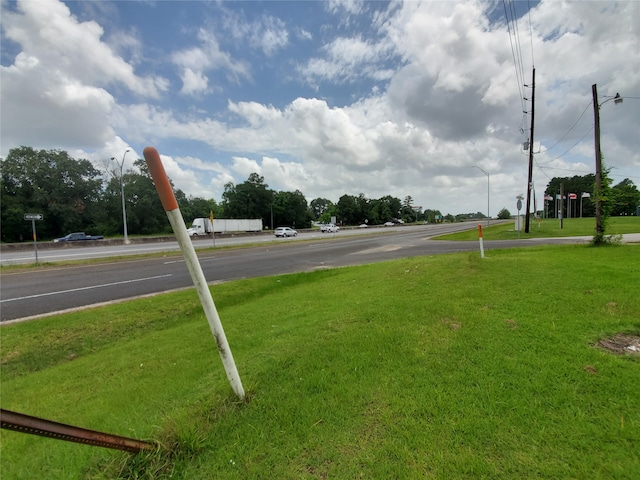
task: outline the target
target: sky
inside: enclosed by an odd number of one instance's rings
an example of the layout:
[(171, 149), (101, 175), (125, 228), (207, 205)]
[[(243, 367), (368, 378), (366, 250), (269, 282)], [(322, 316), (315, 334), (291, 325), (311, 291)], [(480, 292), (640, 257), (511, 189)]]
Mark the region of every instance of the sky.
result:
[[(312, 1), (116, 1), (0, 0), (1, 45), (0, 60), (0, 157), (22, 145), (40, 149), (61, 149), (104, 170), (114, 157), (129, 169), (147, 145), (157, 148), (173, 184), (188, 195), (221, 201), (226, 183), (240, 184), (257, 172), (273, 191), (301, 191), (308, 202), (321, 197), (337, 202), (342, 195), (412, 197), (414, 206), (452, 214), (481, 212), (495, 217), (503, 207), (516, 214), (517, 196), (527, 193), (529, 152), (523, 148), (533, 131), (533, 187), (539, 210), (545, 188), (552, 178), (595, 173), (593, 85), (597, 85), (602, 151), (614, 185), (627, 177), (640, 187), (640, 1), (422, 1), (394, 2), (346, 0)], [(618, 93), (625, 99), (621, 105), (610, 100)]]

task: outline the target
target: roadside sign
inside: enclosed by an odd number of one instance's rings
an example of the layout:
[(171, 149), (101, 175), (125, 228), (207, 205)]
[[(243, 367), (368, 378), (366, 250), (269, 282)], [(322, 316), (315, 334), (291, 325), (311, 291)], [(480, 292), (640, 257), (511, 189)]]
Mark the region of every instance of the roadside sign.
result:
[(36, 267), (38, 264), (38, 260), (37, 239), (35, 223), (36, 220), (43, 220), (43, 214), (37, 213), (24, 213), (24, 220), (30, 220), (32, 225), (32, 230), (34, 246), (35, 255), (35, 259)]

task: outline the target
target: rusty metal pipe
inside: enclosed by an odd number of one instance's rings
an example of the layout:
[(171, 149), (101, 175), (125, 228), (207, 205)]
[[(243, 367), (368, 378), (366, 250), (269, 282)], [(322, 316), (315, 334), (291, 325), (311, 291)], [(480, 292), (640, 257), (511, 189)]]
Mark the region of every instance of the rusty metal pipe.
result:
[(156, 447), (151, 443), (125, 437), (95, 431), (43, 419), (3, 409), (0, 409), (0, 428), (78, 443), (126, 451), (133, 453), (138, 453), (142, 450), (152, 450)]

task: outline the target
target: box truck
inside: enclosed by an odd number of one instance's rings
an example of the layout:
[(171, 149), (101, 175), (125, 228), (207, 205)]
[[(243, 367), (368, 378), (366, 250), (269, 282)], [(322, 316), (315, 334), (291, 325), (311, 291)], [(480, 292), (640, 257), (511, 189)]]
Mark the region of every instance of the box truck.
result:
[(214, 219), (213, 223), (209, 218), (197, 218), (193, 220), (191, 227), (187, 231), (190, 236), (210, 235), (212, 233), (252, 232), (258, 232), (262, 231), (263, 227), (262, 219)]

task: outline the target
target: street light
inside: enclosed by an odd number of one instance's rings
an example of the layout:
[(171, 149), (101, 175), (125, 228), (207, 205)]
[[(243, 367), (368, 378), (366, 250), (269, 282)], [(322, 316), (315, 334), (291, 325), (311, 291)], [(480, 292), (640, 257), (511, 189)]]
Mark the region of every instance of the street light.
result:
[(131, 149), (127, 148), (124, 153), (122, 159), (122, 163), (118, 163), (117, 159), (114, 157), (110, 158), (117, 163), (120, 168), (120, 178), (121, 190), (122, 208), (124, 231), (124, 244), (129, 244), (127, 228), (127, 223), (125, 203), (124, 189), (123, 178), (123, 168), (126, 155)]
[(594, 120), (595, 166), (595, 210), (596, 222), (594, 242), (596, 244), (602, 243), (604, 239), (604, 227), (602, 217), (602, 208), (601, 203), (602, 191), (602, 155), (600, 145), (600, 125), (599, 108), (610, 100), (614, 100), (614, 104), (619, 104), (623, 102), (623, 99), (618, 92), (614, 97), (605, 100), (600, 106), (598, 103), (597, 84), (593, 84), (592, 89), (594, 116)]
[(487, 226), (491, 225), (490, 224), (490, 177), (489, 173), (480, 167), (476, 166), (472, 167), (477, 168), (480, 170), (486, 175), (487, 179)]

